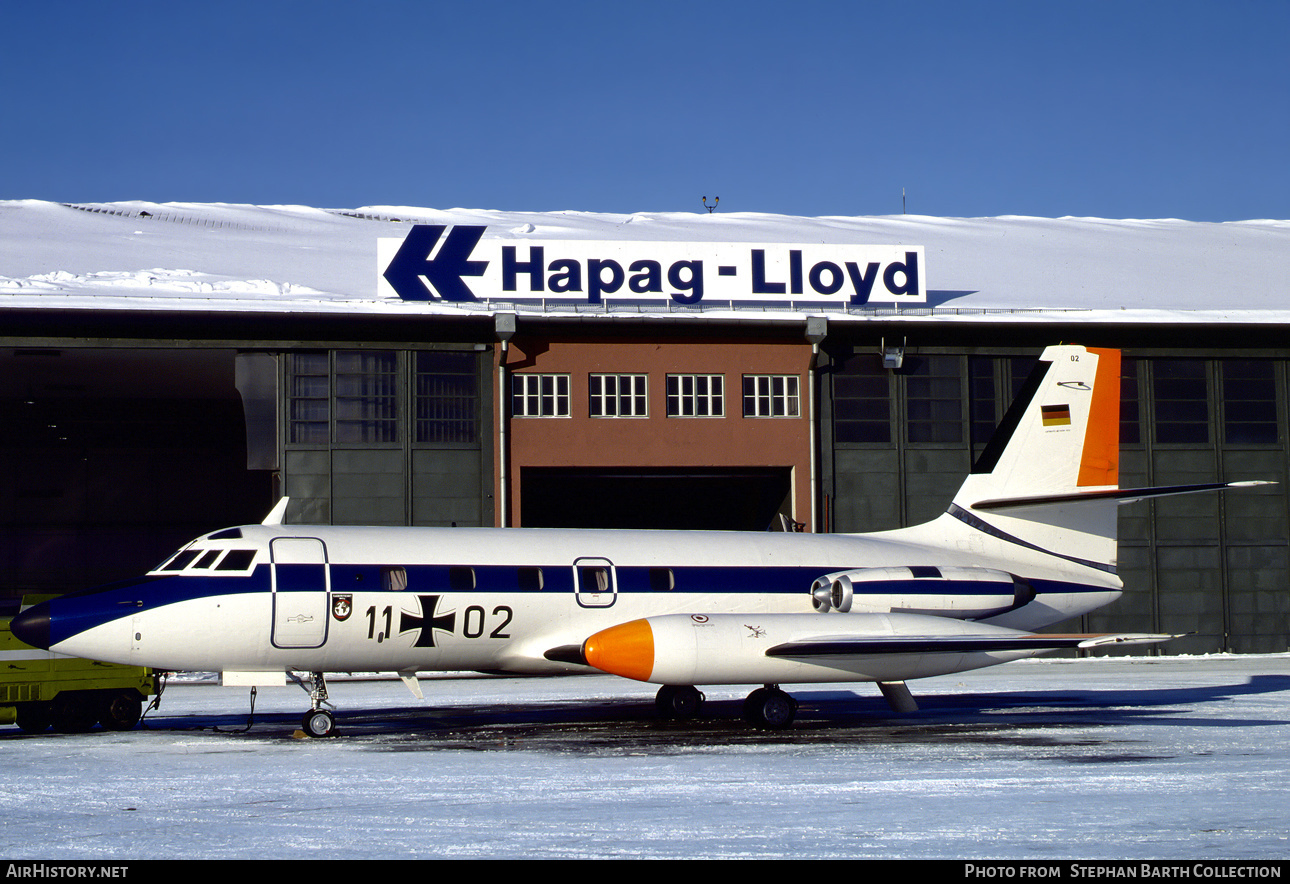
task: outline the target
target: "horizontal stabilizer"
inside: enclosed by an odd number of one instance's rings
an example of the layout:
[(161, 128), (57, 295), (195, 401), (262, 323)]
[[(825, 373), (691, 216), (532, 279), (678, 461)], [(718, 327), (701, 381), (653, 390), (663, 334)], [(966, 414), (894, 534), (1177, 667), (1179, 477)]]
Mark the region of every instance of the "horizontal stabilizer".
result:
[(979, 501), (971, 505), (977, 510), (1000, 510), (1016, 508), (1101, 501), (1113, 501), (1119, 504), (1126, 504), (1149, 498), (1270, 485), (1277, 482), (1256, 480), (1220, 483), (1209, 483), (1189, 485), (1162, 486), (1131, 489), (1113, 489), (1050, 495), (1040, 495)]
[(807, 657), (897, 654), (959, 653), (1026, 650), (1033, 651), (1068, 649), (1082, 649), (1120, 644), (1146, 644), (1167, 641), (1179, 636), (1163, 634), (1029, 634), (1019, 633), (1011, 635), (989, 634), (978, 635), (878, 636), (853, 636), (816, 639), (779, 644), (766, 650), (765, 655), (773, 657)]

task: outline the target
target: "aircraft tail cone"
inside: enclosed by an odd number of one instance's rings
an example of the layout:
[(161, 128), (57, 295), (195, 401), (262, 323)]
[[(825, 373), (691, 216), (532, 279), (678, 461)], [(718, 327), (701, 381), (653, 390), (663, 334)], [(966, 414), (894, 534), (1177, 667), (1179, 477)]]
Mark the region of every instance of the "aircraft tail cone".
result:
[(641, 681), (648, 681), (654, 669), (655, 652), (653, 631), (647, 620), (635, 620), (606, 629), (591, 636), (583, 645), (583, 656), (588, 664), (605, 672)]

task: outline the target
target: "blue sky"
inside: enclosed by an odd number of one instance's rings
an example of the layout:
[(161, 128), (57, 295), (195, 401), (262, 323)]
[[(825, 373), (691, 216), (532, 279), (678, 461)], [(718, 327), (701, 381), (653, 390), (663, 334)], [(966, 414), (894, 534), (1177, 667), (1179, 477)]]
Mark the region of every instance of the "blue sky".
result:
[(0, 0), (5, 49), (0, 68), (0, 198), (78, 202), (138, 199), (347, 207), (389, 205), (517, 210), (702, 211), (701, 197), (720, 197), (719, 210), (826, 215), (899, 214), (903, 187), (910, 213), (962, 217), (1010, 214), (1217, 221), (1290, 217), (1290, 8), (1288, 0), (1144, 0), (832, 2), (613, 2), (434, 2), (430, 0), (169, 2)]

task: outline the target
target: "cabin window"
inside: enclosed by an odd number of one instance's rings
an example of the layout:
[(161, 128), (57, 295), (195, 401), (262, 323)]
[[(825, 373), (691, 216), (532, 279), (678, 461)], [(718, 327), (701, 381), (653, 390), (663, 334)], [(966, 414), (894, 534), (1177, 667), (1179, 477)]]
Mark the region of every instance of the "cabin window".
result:
[(456, 566), (458, 567), (450, 567), (448, 572), (450, 589), (454, 591), (470, 591), (475, 589), (476, 585), (475, 570), (470, 567)]
[(612, 591), (612, 585), (609, 568), (601, 566), (579, 566), (580, 591), (590, 593), (606, 593)]
[(517, 574), (517, 582), (518, 588), (522, 591), (541, 591), (544, 587), (544, 579), (542, 569), (534, 567), (523, 567), (518, 569)]
[(649, 580), (651, 589), (657, 591), (669, 591), (675, 589), (675, 582), (673, 570), (669, 568), (649, 568)]
[(407, 573), (405, 568), (401, 567), (385, 567), (381, 569), (382, 584), (382, 588), (387, 591), (402, 591), (406, 589), (408, 585)]

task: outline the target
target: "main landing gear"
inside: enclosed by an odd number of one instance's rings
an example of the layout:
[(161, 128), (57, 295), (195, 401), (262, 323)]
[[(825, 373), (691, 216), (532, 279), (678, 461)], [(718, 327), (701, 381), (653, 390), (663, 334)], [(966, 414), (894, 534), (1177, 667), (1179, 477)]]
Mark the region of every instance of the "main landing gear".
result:
[(755, 726), (773, 730), (785, 729), (793, 722), (799, 705), (794, 698), (776, 685), (767, 685), (752, 691), (744, 701), (743, 712), (744, 718)]
[(327, 702), (327, 690), (325, 680), (322, 672), (311, 672), (312, 688), (310, 692), (311, 708), (304, 716), (302, 720), (302, 731), (310, 737), (319, 738), (335, 735), (335, 719), (331, 712), (321, 707)]
[(688, 720), (697, 716), (705, 699), (704, 695), (693, 686), (683, 685), (662, 685), (656, 696), (656, 707), (662, 717), (675, 720)]
[[(756, 727), (775, 730), (786, 728), (793, 722), (798, 708), (797, 700), (775, 685), (767, 685), (754, 691), (745, 699), (743, 707), (743, 717)], [(656, 695), (656, 706), (661, 717), (673, 720), (689, 720), (699, 715), (705, 696), (693, 686), (683, 685), (663, 685)]]

